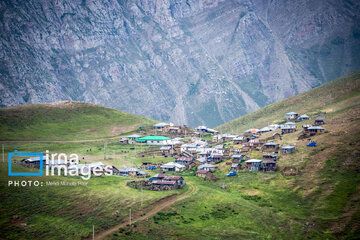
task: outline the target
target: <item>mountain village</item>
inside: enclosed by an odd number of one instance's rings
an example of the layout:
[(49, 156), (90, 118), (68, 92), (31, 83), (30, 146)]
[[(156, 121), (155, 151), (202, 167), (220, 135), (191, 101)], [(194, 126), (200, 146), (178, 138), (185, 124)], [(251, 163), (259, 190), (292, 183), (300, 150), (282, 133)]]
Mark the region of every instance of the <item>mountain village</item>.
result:
[[(88, 103), (66, 102), (13, 107), (5, 109), (3, 115), (4, 129), (9, 129), (3, 133), (3, 156), (8, 153), (9, 157), (1, 167), (3, 179), (10, 186), (2, 186), (4, 204), (2, 210), (5, 239), (29, 239), (34, 238), (59, 239), (127, 239), (266, 239), (270, 237), (278, 239), (343, 239), (337, 236), (355, 237), (357, 229), (359, 195), (360, 151), (359, 99), (360, 74), (356, 73), (299, 95), (273, 104), (219, 126), (203, 121), (191, 126), (171, 123), (167, 118), (162, 122)], [(10, 173), (21, 174), (35, 174), (27, 176), (10, 176)], [(54, 118), (59, 120), (54, 128)], [(348, 220), (345, 226), (337, 227)]]
[[(279, 170), (276, 162), (282, 156), (297, 151), (296, 145), (283, 143), (283, 136), (287, 134), (296, 135), (297, 139), (309, 139), (308, 147), (316, 147), (317, 143), (311, 140), (312, 136), (323, 133), (325, 121), (322, 116), (327, 113), (320, 113), (316, 116), (311, 118), (307, 114), (300, 115), (294, 111), (285, 114), (282, 124), (272, 124), (259, 129), (255, 128), (248, 129), (241, 135), (236, 135), (224, 133), (220, 134), (217, 130), (201, 126), (192, 129), (185, 126), (176, 126), (170, 123), (157, 123), (150, 129), (146, 130), (140, 127), (136, 133), (120, 139), (117, 144), (132, 145), (132, 150), (139, 146), (148, 146), (145, 150), (135, 154), (137, 158), (143, 158), (147, 156), (161, 156), (170, 161), (158, 163), (152, 162), (142, 162), (142, 166), (132, 166), (123, 169), (112, 165), (113, 174), (119, 176), (144, 179), (137, 181), (130, 181), (126, 184), (132, 187), (156, 191), (176, 189), (186, 185), (182, 173), (188, 171), (200, 178), (216, 181), (218, 178), (213, 174), (219, 169), (226, 168), (228, 177), (236, 176), (240, 171), (254, 171), (271, 172)], [(67, 165), (68, 169), (79, 168), (85, 168), (89, 171), (93, 171), (97, 167), (104, 167), (103, 162), (96, 162), (74, 165), (58, 160), (50, 164), (61, 166)], [(25, 167), (40, 168), (40, 157), (31, 157), (17, 162)], [(297, 171), (294, 167), (282, 168), (283, 174), (292, 174)], [(261, 154), (262, 158), (250, 158), (251, 153)], [(298, 129), (298, 125), (303, 129)], [(43, 167), (47, 163), (44, 161)]]

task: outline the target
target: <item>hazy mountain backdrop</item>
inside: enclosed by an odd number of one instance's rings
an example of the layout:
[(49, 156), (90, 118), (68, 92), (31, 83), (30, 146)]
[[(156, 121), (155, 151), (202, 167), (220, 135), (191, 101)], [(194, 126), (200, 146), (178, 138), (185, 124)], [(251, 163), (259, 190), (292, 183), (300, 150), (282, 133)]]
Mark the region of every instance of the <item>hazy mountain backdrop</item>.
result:
[(338, 77), (360, 69), (360, 1), (352, 0), (251, 0), (203, 1), (183, 0), (99, 0), (95, 1), (53, 0), (4, 1), (0, 2), (0, 106), (71, 100), (92, 102), (160, 120), (185, 123), (191, 126), (203, 124), (213, 127), (275, 101), (291, 96)]

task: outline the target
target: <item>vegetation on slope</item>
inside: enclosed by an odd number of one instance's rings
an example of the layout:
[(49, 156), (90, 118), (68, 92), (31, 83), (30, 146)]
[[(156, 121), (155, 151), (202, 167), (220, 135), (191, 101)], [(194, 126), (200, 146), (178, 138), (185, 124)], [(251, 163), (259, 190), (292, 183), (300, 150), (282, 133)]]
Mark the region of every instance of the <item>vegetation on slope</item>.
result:
[[(186, 181), (196, 187), (197, 191), (193, 194), (152, 217), (134, 224), (132, 228), (127, 227), (107, 237), (107, 239), (360, 239), (360, 92), (356, 90), (343, 90), (359, 86), (358, 73), (336, 81), (343, 81), (330, 91), (324, 89), (317, 93), (318, 97), (311, 95), (312, 103), (304, 109), (290, 98), (289, 102), (283, 101), (283, 106), (298, 106), (298, 113), (326, 111), (324, 126), (326, 130), (323, 134), (310, 138), (319, 144), (314, 148), (305, 147), (309, 139), (299, 140), (300, 131), (282, 136), (278, 143), (296, 145), (296, 150), (293, 154), (281, 155), (277, 163), (280, 169), (289, 166), (295, 166), (300, 172), (294, 176), (285, 176), (279, 171), (271, 173), (240, 171), (236, 177), (226, 177), (230, 165), (214, 172), (220, 181), (206, 181), (194, 176), (193, 171), (188, 171), (181, 173)], [(56, 239), (60, 231), (62, 239), (78, 239), (91, 233), (92, 224), (96, 225), (96, 234), (105, 229), (117, 224), (128, 212), (129, 206), (138, 211), (141, 191), (126, 187), (125, 182), (130, 178), (116, 177), (91, 178), (87, 187), (80, 186), (76, 187), (12, 188), (7, 187), (6, 166), (0, 167), (1, 187), (0, 225), (3, 230), (0, 238), (15, 239), (23, 238)], [(76, 152), (85, 157), (85, 161), (99, 161), (102, 157), (103, 142), (69, 144), (55, 143), (6, 143), (6, 151), (27, 150)], [(164, 160), (150, 157), (146, 159), (136, 158), (135, 153), (145, 148), (130, 150), (131, 146), (121, 146), (117, 143), (109, 143), (108, 149), (117, 153), (115, 159), (101, 160), (107, 164), (113, 164), (118, 167), (122, 165), (138, 164), (142, 161), (157, 161)], [(273, 117), (274, 122), (283, 121), (284, 113), (293, 109), (280, 107), (270, 114), (264, 113), (264, 117)], [(147, 196), (147, 204), (172, 192), (158, 192), (143, 191)], [(250, 152), (250, 158), (261, 158), (262, 152)], [(27, 177), (24, 179), (50, 180), (50, 177)], [(56, 177), (57, 180), (77, 181), (73, 178)], [(312, 123), (313, 119), (296, 124), (300, 130), (303, 123)], [(121, 215), (118, 219), (113, 213), (120, 209)], [(317, 102), (327, 102), (317, 108)], [(226, 183), (226, 190), (220, 187), (222, 183)], [(260, 126), (264, 126), (261, 121), (254, 119)], [(354, 79), (350, 83), (345, 79)], [(249, 123), (248, 127), (255, 127)]]
[(258, 110), (219, 126), (216, 129), (222, 132), (239, 134), (250, 128), (261, 128), (274, 123), (279, 123), (286, 120), (284, 118), (285, 113), (293, 111), (303, 115), (305, 113), (309, 115), (315, 114), (320, 111), (324, 111), (331, 112), (333, 109), (329, 109), (328, 105), (337, 103), (360, 93), (360, 70), (349, 75), (335, 80), (313, 89), (309, 91), (267, 106)]
[(109, 108), (87, 103), (75, 102), (56, 102), (58, 103), (22, 105), (14, 107), (0, 108), (0, 140), (73, 140), (86, 139), (107, 138), (116, 136), (136, 130), (140, 126), (146, 126), (154, 123), (155, 121), (150, 119)]
[[(141, 211), (141, 198), (143, 198), (144, 213), (149, 211), (148, 206), (163, 198), (175, 194), (189, 190), (185, 188), (174, 191), (142, 191), (126, 186), (126, 182), (135, 178), (112, 176), (92, 177), (88, 182), (77, 177), (52, 176), (32, 177), (8, 177), (8, 164), (0, 160), (0, 193), (1, 197), (0, 204), (0, 239), (82, 239), (92, 234), (92, 225), (95, 225), (95, 232), (98, 233), (118, 224), (124, 217), (128, 216), (130, 207), (134, 213)], [(107, 145), (107, 157), (104, 161), (104, 142), (100, 141), (63, 143), (57, 142), (4, 142), (5, 156), (16, 149), (20, 152), (44, 152), (48, 149), (50, 153), (64, 153), (68, 154), (75, 153), (79, 155), (80, 163), (101, 162), (107, 165), (115, 166), (119, 169), (135, 166), (140, 166), (143, 162), (167, 162), (173, 160), (162, 156), (136, 158), (136, 154), (150, 147), (149, 146), (121, 145), (118, 141), (110, 140)], [(40, 181), (44, 185), (39, 187), (31, 186), (8, 186), (8, 180), (15, 181)], [(12, 164), (12, 172), (38, 172), (38, 169), (25, 168), (17, 164)], [(63, 182), (76, 184), (74, 186), (70, 185), (50, 186), (46, 182)], [(151, 171), (144, 170), (149, 174), (156, 174)]]
[[(131, 188), (126, 185), (126, 181), (134, 179), (123, 177), (114, 176), (102, 177), (93, 177), (87, 181), (82, 180), (78, 177), (59, 177), (55, 176), (41, 177), (7, 177), (7, 164), (0, 164), (0, 191), (1, 195), (0, 214), (0, 239), (81, 239), (92, 234), (92, 226), (95, 226), (96, 231), (107, 229), (112, 226), (117, 224), (122, 218), (128, 215), (130, 207), (134, 211), (141, 211), (141, 198), (143, 198), (143, 206), (146, 207), (162, 198), (181, 191), (167, 191), (159, 192), (147, 191), (142, 194), (141, 191)], [(17, 181), (39, 181), (43, 183), (43, 186), (28, 186), (24, 187), (8, 186), (8, 180)], [(25, 168), (14, 163), (13, 168), (13, 172), (24, 172)], [(61, 185), (56, 186), (46, 184), (49, 182), (57, 182)], [(70, 183), (75, 185), (62, 185), (61, 182)], [(31, 171), (39, 171), (35, 169)]]
[[(331, 137), (327, 134), (311, 138), (319, 143), (318, 148), (309, 148), (305, 146), (307, 140), (297, 142), (297, 151), (293, 154), (280, 156), (278, 162), (280, 169), (286, 166), (297, 166), (301, 173), (296, 176), (283, 176), (280, 171), (273, 173), (251, 172), (240, 172), (236, 177), (226, 177), (225, 174), (229, 171), (228, 166), (215, 173), (221, 179), (215, 182), (202, 180), (196, 177), (186, 176), (185, 180), (198, 187), (198, 191), (194, 196), (176, 204), (164, 212), (158, 214), (151, 219), (137, 224), (136, 228), (115, 234), (107, 239), (276, 239), (360, 239), (360, 209), (359, 205), (360, 173), (359, 155), (360, 149), (360, 130), (358, 122), (347, 126), (353, 130), (353, 134)], [(338, 135), (343, 129), (338, 129), (331, 134)], [(294, 141), (293, 137), (289, 135), (285, 141)], [(220, 187), (223, 182), (227, 185), (225, 190)], [(259, 153), (253, 153), (252, 157)]]
[[(296, 152), (287, 155), (281, 154), (277, 163), (280, 170), (273, 173), (254, 172), (240, 171), (236, 177), (225, 177), (229, 170), (229, 164), (214, 173), (220, 179), (215, 182), (207, 181), (191, 176), (186, 176), (184, 180), (197, 186), (198, 190), (196, 194), (148, 220), (140, 223), (130, 233), (126, 231), (115, 234), (107, 239), (294, 239), (360, 239), (360, 92), (353, 89), (359, 86), (359, 74), (357, 73), (331, 83), (337, 86), (330, 89), (315, 89), (316, 96), (312, 94), (303, 94), (312, 98), (310, 103), (304, 102), (304, 108), (314, 112), (319, 111), (326, 111), (324, 128), (327, 130), (322, 134), (310, 138), (319, 145), (312, 148), (306, 146), (310, 139), (299, 139), (302, 124), (313, 123), (313, 119), (297, 124), (298, 132), (283, 135), (281, 140), (274, 140), (282, 145), (291, 144), (296, 147)], [(288, 102), (284, 100), (276, 112), (273, 107), (271, 114), (261, 110), (265, 117), (279, 116), (272, 118), (274, 122), (282, 121), (285, 112), (293, 110), (290, 108), (285, 110), (281, 107), (290, 105), (298, 107), (296, 111), (302, 110), (307, 114), (291, 97)], [(297, 167), (298, 173), (294, 176), (286, 176), (281, 173), (282, 168), (290, 166)], [(262, 153), (255, 151), (249, 153), (250, 158), (261, 158)], [(316, 105), (318, 101), (327, 102), (323, 106)], [(226, 183), (226, 189), (221, 188), (222, 183)], [(272, 136), (272, 132), (261, 137)], [(262, 126), (261, 122), (254, 119), (258, 124)], [(249, 128), (254, 126), (249, 123)]]

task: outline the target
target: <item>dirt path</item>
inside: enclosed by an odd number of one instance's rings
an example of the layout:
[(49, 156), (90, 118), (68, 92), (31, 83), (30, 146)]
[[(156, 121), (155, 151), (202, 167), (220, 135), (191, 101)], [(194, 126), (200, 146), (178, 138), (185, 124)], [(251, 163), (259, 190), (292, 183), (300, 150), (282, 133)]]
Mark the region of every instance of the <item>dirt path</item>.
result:
[[(144, 211), (139, 211), (132, 214), (132, 223), (133, 223), (144, 220), (154, 215), (178, 201), (190, 196), (196, 192), (197, 188), (193, 185), (189, 183), (186, 184), (191, 188), (188, 191), (180, 194), (176, 194), (165, 197), (154, 203), (145, 208)], [(121, 228), (122, 228), (126, 227), (129, 223), (130, 220), (128, 215), (127, 217), (123, 218), (119, 224), (111, 228), (99, 233), (95, 235), (95, 239), (98, 240), (104, 239), (107, 236), (117, 231)], [(85, 239), (91, 239), (91, 235), (90, 237)], [(144, 216), (144, 212), (146, 212), (145, 214)]]

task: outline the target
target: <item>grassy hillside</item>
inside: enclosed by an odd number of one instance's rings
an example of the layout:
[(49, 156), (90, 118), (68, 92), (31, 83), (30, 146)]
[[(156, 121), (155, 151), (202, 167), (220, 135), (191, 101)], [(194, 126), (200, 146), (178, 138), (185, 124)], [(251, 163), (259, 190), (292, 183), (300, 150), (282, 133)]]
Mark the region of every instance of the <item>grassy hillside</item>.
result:
[[(256, 111), (219, 126), (215, 129), (225, 133), (241, 133), (247, 129), (252, 128), (261, 128), (273, 123), (279, 123), (285, 120), (285, 113), (293, 111), (302, 114), (314, 115), (320, 111), (332, 112), (333, 110), (332, 106), (347, 99), (357, 97), (360, 93), (360, 71), (359, 71), (349, 75), (335, 80), (309, 91), (267, 106)], [(352, 104), (359, 104), (356, 101)], [(351, 103), (350, 105), (347, 107), (351, 107)]]
[[(165, 197), (175, 194), (179, 194), (188, 190), (187, 188), (171, 191), (141, 191), (126, 186), (126, 182), (135, 179), (127, 177), (112, 176), (92, 177), (88, 182), (77, 177), (53, 176), (31, 177), (14, 177), (8, 176), (8, 164), (0, 155), (0, 239), (82, 239), (92, 234), (92, 225), (95, 225), (96, 233), (103, 231), (115, 225), (128, 215), (130, 207), (134, 213), (141, 211), (147, 212), (154, 208), (150, 205)], [(107, 159), (104, 159), (104, 141), (62, 143), (58, 142), (4, 142), (5, 156), (16, 149), (20, 152), (44, 152), (48, 150), (52, 153), (64, 153), (68, 154), (75, 153), (79, 155), (80, 163), (101, 162), (107, 165), (112, 165), (120, 169), (127, 167), (139, 166), (144, 162), (168, 162), (173, 159), (160, 156), (154, 156), (137, 158), (136, 154), (150, 147), (148, 146), (121, 145), (117, 140), (107, 140)], [(39, 181), (44, 184), (40, 187), (29, 186), (23, 187), (8, 186), (8, 180), (15, 181)], [(23, 167), (15, 162), (12, 166), (12, 172), (34, 172), (39, 170)], [(63, 182), (75, 183), (75, 186), (49, 186), (46, 182)], [(141, 198), (143, 198), (144, 209), (141, 208)], [(151, 171), (145, 171), (149, 174), (156, 174)]]
[[(326, 111), (324, 133), (310, 138), (318, 143), (317, 147), (306, 147), (310, 139), (297, 139), (301, 133), (301, 123), (313, 123), (313, 119), (297, 124), (298, 132), (284, 135), (275, 141), (281, 145), (292, 144), (297, 148), (293, 154), (279, 154), (278, 171), (271, 173), (240, 171), (235, 177), (225, 177), (229, 170), (228, 164), (214, 173), (220, 179), (215, 182), (202, 180), (189, 174), (184, 179), (198, 188), (192, 197), (179, 202), (150, 219), (137, 224), (130, 234), (120, 232), (106, 239), (237, 239), (360, 239), (360, 111), (359, 72), (337, 80), (304, 94), (279, 102), (232, 122), (241, 125), (239, 132), (246, 128), (266, 126), (267, 122), (280, 122), (284, 120), (284, 113), (292, 110), (312, 115), (319, 111)], [(283, 175), (281, 170), (290, 166), (299, 170), (294, 176)], [(248, 152), (250, 158), (261, 158), (263, 153), (259, 151)], [(273, 133), (262, 134), (261, 138), (266, 138)], [(223, 131), (237, 130), (233, 127)], [(220, 187), (225, 182), (226, 190)]]
[(136, 130), (140, 126), (146, 126), (154, 123), (154, 120), (149, 119), (124, 112), (109, 108), (87, 103), (75, 102), (57, 102), (57, 103), (25, 105), (0, 109), (0, 140), (73, 140), (84, 139), (107, 138), (116, 136)]
[[(42, 177), (8, 177), (6, 166), (3, 162), (0, 166), (0, 191), (1, 195), (0, 214), (0, 239), (82, 239), (88, 236), (92, 233), (93, 224), (97, 230), (102, 229), (106, 229), (114, 225), (129, 213), (130, 208), (134, 211), (141, 211), (141, 194), (140, 190), (132, 189), (126, 185), (126, 181), (133, 179), (129, 178), (113, 176), (107, 177), (92, 177), (89, 181), (84, 181), (77, 177), (60, 177), (56, 176)], [(143, 193), (143, 204), (144, 208), (158, 200), (169, 195), (179, 193), (184, 190), (168, 192), (157, 192), (147, 191)], [(32, 186), (22, 187), (18, 187), (8, 186), (8, 180), (17, 181), (33, 181), (37, 180), (42, 182), (44, 186), (36, 187)], [(66, 185), (52, 186), (47, 184), (47, 182), (63, 182), (75, 184), (73, 185)], [(13, 172), (27, 171), (22, 167), (14, 163)]]
[[(317, 147), (307, 147), (308, 139), (298, 139), (302, 123), (313, 123), (313, 119), (296, 124), (299, 130), (275, 140), (281, 145), (291, 144), (296, 147), (295, 153), (287, 154), (280, 154), (277, 163), (279, 170), (271, 173), (240, 171), (233, 177), (227, 177), (230, 165), (219, 163), (215, 175), (220, 179), (216, 181), (204, 180), (195, 176), (195, 170), (190, 170), (180, 173), (189, 185), (180, 190), (165, 192), (153, 192), (144, 190), (144, 206), (151, 212), (153, 202), (174, 193), (189, 193), (170, 206), (150, 217), (134, 223), (132, 227), (124, 226), (104, 239), (259, 239), (360, 239), (360, 107), (359, 72), (338, 80), (304, 94), (274, 104), (238, 120), (247, 119), (246, 126), (239, 127), (239, 132), (246, 128), (266, 126), (267, 122), (284, 122), (284, 112), (295, 111), (313, 116), (319, 111), (326, 111), (324, 128), (326, 132), (310, 138), (318, 143)], [(0, 228), (0, 239), (80, 239), (90, 235), (94, 224), (96, 236), (117, 224), (129, 214), (129, 207), (135, 213), (141, 211), (141, 191), (127, 187), (125, 183), (131, 178), (113, 176), (92, 177), (86, 186), (47, 186), (46, 181), (85, 182), (76, 177), (8, 177), (6, 162), (0, 165)], [(43, 152), (47, 149), (52, 152), (78, 153), (82, 163), (100, 161), (121, 168), (125, 166), (139, 166), (143, 161), (148, 162), (173, 161), (170, 157), (151, 157), (139, 158), (136, 154), (145, 150), (149, 146), (120, 145), (116, 140), (108, 140), (108, 159), (103, 159), (103, 141), (93, 142), (60, 143), (56, 142), (14, 142), (4, 143), (6, 154), (16, 149), (22, 152)], [(37, 180), (45, 183), (45, 187), (8, 187), (8, 180)], [(299, 170), (292, 176), (287, 176), (280, 171), (290, 166)], [(261, 158), (263, 153), (259, 151), (248, 152), (249, 158)], [(14, 172), (25, 171), (21, 165), (13, 164)], [(265, 138), (274, 133), (261, 134), (261, 138)], [(151, 175), (161, 171), (146, 171)], [(221, 188), (222, 183), (226, 183), (226, 189)], [(234, 148), (242, 148), (237, 144)], [(230, 158), (224, 162), (230, 163)]]
[[(234, 177), (225, 177), (229, 170), (228, 166), (218, 171), (214, 174), (221, 179), (215, 182), (207, 181), (191, 176), (186, 176), (185, 180), (197, 187), (197, 191), (193, 196), (175, 204), (166, 210), (145, 221), (138, 223), (136, 228), (115, 234), (107, 239), (208, 239), (348, 239), (360, 239), (360, 166), (359, 162), (360, 146), (360, 120), (352, 121), (354, 117), (360, 115), (360, 104), (348, 117), (344, 117), (343, 127), (335, 127), (343, 120), (335, 120), (331, 123), (325, 125), (328, 132), (312, 138), (320, 144), (315, 148), (310, 148), (305, 146), (308, 140), (296, 140), (299, 133), (289, 134), (283, 137), (283, 144), (288, 143), (296, 144), (297, 150), (293, 154), (281, 155), (278, 164), (280, 169), (289, 166), (296, 166), (300, 172), (295, 176), (283, 176), (280, 171), (270, 173), (241, 171)], [(251, 152), (250, 158), (261, 158), (262, 152)], [(225, 190), (220, 187), (223, 182), (227, 185)]]

